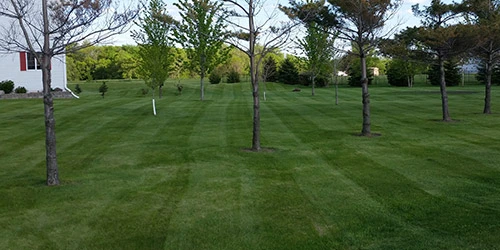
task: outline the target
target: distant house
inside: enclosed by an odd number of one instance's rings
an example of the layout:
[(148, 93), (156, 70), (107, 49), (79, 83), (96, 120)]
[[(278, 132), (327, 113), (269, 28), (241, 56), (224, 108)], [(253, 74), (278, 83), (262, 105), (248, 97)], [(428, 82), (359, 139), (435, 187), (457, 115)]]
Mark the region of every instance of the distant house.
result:
[(368, 71), (371, 72), (372, 75), (374, 76), (378, 76), (380, 75), (379, 70), (379, 68), (377, 67), (368, 67)]
[[(32, 54), (26, 51), (2, 51), (0, 48), (0, 61), (1, 65), (0, 70), (0, 81), (8, 80), (12, 80), (16, 87), (24, 87), (30, 92), (43, 91), (42, 76), (42, 72), (39, 63)], [(52, 79), (52, 88), (54, 89), (58, 88), (62, 90), (67, 90), (66, 67), (66, 55), (54, 56), (51, 63)], [(7, 33), (16, 37), (16, 42), (22, 44), (25, 39), (21, 31), (17, 20), (4, 16), (0, 15), (0, 35), (5, 37)], [(36, 8), (42, 5), (36, 0), (30, 7), (31, 14), (36, 15), (37, 13)], [(32, 31), (35, 36), (41, 36), (40, 34), (36, 34), (36, 31)], [(10, 5), (2, 5), (5, 7), (9, 7)]]

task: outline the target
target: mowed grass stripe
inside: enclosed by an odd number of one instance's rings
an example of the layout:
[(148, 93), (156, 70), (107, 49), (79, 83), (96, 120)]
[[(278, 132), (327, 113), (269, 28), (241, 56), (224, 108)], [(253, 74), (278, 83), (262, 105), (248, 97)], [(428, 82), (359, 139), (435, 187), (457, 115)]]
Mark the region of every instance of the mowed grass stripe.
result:
[[(0, 248), (11, 249), (56, 248), (123, 249), (341, 249), (465, 249), (469, 248), (494, 249), (498, 244), (498, 200), (497, 145), (487, 146), (496, 143), (495, 116), (481, 117), (474, 111), (480, 102), (461, 95), (453, 100), (459, 122), (445, 123), (433, 121), (440, 118), (439, 99), (430, 101), (430, 95), (420, 94), (414, 98), (390, 98), (391, 88), (371, 88), (374, 132), (382, 132), (382, 137), (368, 138), (353, 136), (361, 130), (360, 90), (356, 88), (341, 88), (340, 105), (334, 106), (333, 88), (318, 89), (316, 97), (311, 97), (309, 87), (298, 93), (290, 91), (296, 86), (268, 84), (268, 101), (262, 101), (262, 145), (266, 150), (261, 153), (250, 152), (252, 116), (252, 98), (249, 83), (208, 85), (206, 102), (200, 102), (198, 81), (182, 82), (185, 87), (181, 96), (173, 86), (165, 87), (164, 99), (157, 99), (158, 116), (152, 116), (150, 95), (141, 96), (138, 85), (109, 82), (110, 92), (103, 100), (95, 89), (86, 88), (81, 100), (65, 100), (57, 107), (58, 133), (63, 138), (60, 147), (62, 186), (55, 188), (43, 188), (44, 166), (27, 166), (15, 157), (0, 155), (0, 161), (7, 159), (21, 167), (13, 173), (0, 164), (2, 183), (0, 210), (1, 237)], [(78, 168), (69, 166), (73, 157), (96, 159), (88, 167)], [(16, 182), (12, 175), (25, 176), (32, 177)], [(37, 127), (24, 119), (25, 127)], [(427, 91), (427, 88), (416, 88), (411, 91)], [(75, 167), (85, 165), (74, 160)], [(80, 150), (69, 150), (80, 144)], [(88, 130), (92, 139), (85, 139)], [(104, 138), (98, 144), (94, 138)], [(403, 107), (411, 107), (407, 113)]]
[[(380, 185), (380, 182), (375, 183), (374, 182), (375, 186), (370, 186), (369, 190), (375, 190), (374, 187), (387, 186), (391, 189), (395, 186), (399, 186), (393, 190), (401, 190), (401, 187), (405, 187), (408, 191), (402, 192), (406, 195), (416, 195), (416, 197), (421, 196), (425, 197), (427, 195), (417, 187), (408, 188), (413, 186), (411, 181), (400, 175), (388, 169), (382, 168), (380, 164), (377, 164), (370, 159), (371, 153), (366, 153), (369, 158), (363, 158), (362, 162), (366, 163), (368, 162), (370, 164), (359, 164), (362, 165), (368, 165), (363, 172), (371, 173), (370, 177), (371, 183), (375, 181), (371, 179), (378, 174), (383, 174), (387, 178), (391, 179), (391, 183), (387, 183), (381, 182), (385, 185)], [(368, 184), (367, 179), (358, 179), (362, 176), (355, 175), (351, 175), (356, 182), (365, 187)], [(349, 168), (356, 166), (356, 170), (359, 171), (360, 166), (356, 164), (351, 164), (354, 162), (350, 162), (345, 165), (340, 167), (345, 169), (345, 166), (349, 166)], [(299, 127), (303, 127), (310, 123), (306, 121)], [(377, 199), (387, 206), (388, 203), (382, 199), (382, 200)], [(383, 178), (375, 178), (375, 180), (383, 180)], [(299, 113), (310, 113), (311, 111), (301, 112)], [(294, 118), (295, 124), (297, 124), (297, 118)], [(381, 154), (376, 154), (376, 153), (372, 155), (384, 156)], [(455, 241), (455, 239), (451, 237), (450, 241)], [(394, 203), (389, 203), (389, 205), (394, 206)], [(390, 210), (395, 209), (388, 206)], [(316, 128), (314, 129), (320, 130), (320, 128)], [(390, 178), (392, 174), (393, 178)], [(431, 234), (430, 232), (427, 234)]]
[[(377, 242), (377, 238), (382, 236), (376, 232), (395, 234), (393, 232), (400, 232), (407, 235), (412, 235), (415, 229), (402, 227), (401, 223), (398, 218), (394, 218), (384, 207), (380, 205), (379, 201), (372, 198), (370, 193), (365, 192), (364, 185), (360, 185), (355, 182), (337, 170), (336, 166), (343, 163), (335, 161), (331, 161), (328, 157), (323, 157), (323, 154), (335, 154), (335, 150), (331, 148), (332, 142), (329, 147), (314, 145), (314, 151), (317, 155), (316, 158), (322, 158), (327, 162), (326, 171), (323, 169), (316, 169), (317, 165), (307, 173), (315, 172), (314, 178), (305, 177), (308, 182), (304, 187), (316, 186), (317, 180), (323, 179), (323, 184), (329, 186), (336, 185), (324, 191), (331, 195), (325, 195), (325, 193), (314, 194), (314, 190), (311, 190), (312, 194), (319, 197), (315, 199), (316, 204), (328, 204), (328, 207), (335, 207), (335, 210), (338, 214), (325, 210), (324, 213), (328, 215), (326, 220), (331, 223), (331, 227), (336, 229), (336, 235), (341, 243), (342, 247), (353, 246), (362, 248), (371, 245), (376, 245), (379, 247), (387, 247), (387, 242), (383, 241)], [(302, 123), (297, 122), (298, 118), (286, 114), (287, 119), (293, 120), (295, 123), (285, 123), (301, 136), (304, 143), (312, 145), (319, 141), (325, 141), (314, 136), (307, 136), (299, 132), (304, 125), (311, 123), (306, 120)], [(364, 219), (355, 222), (350, 219), (347, 221), (343, 221), (351, 213), (362, 214)], [(365, 238), (369, 238), (365, 243), (355, 239), (361, 235)], [(333, 173), (326, 178), (324, 177), (326, 172)], [(358, 204), (354, 205), (359, 209), (353, 210), (353, 204)], [(320, 131), (322, 128), (315, 127), (316, 131)], [(411, 238), (419, 239), (418, 234)], [(341, 209), (348, 204), (344, 211)], [(395, 242), (391, 242), (391, 244), (396, 244), (398, 238)], [(342, 232), (350, 232), (346, 234), (342, 234)], [(301, 114), (309, 112), (298, 112)], [(369, 226), (365, 224), (370, 221)], [(340, 186), (338, 183), (345, 184)], [(273, 105), (277, 109), (281, 109)]]

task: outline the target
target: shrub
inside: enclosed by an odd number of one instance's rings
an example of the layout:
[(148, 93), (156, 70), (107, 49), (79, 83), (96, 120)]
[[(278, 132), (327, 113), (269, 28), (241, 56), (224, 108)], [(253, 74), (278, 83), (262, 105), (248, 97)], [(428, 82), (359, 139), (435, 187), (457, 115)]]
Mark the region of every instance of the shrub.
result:
[(407, 71), (407, 67), (409, 67), (408, 63), (405, 62), (400, 60), (393, 60), (387, 64), (387, 75), (388, 83), (392, 86), (408, 86), (408, 77), (413, 77), (408, 75)]
[(209, 77), (209, 82), (212, 84), (219, 84), (221, 81), (222, 77), (220, 73), (215, 71), (211, 73)]
[(178, 84), (176, 86), (178, 91), (178, 95), (181, 95), (182, 94), (183, 86), (184, 85)]
[(99, 92), (100, 92), (102, 97), (104, 98), (105, 93), (108, 91), (108, 86), (107, 88), (106, 82), (103, 82), (101, 86), (99, 88)]
[(76, 94), (80, 94), (82, 91), (82, 90), (79, 85), (78, 83), (75, 87), (75, 90)]
[(0, 83), (0, 90), (3, 90), (5, 94), (7, 94), (12, 93), (12, 92), (14, 89), (14, 82), (11, 80), (6, 80), (1, 82)]
[(227, 79), (227, 83), (236, 83), (240, 82), (240, 77), (239, 72), (238, 72), (234, 69), (232, 69), (228, 74)]
[(14, 90), (16, 94), (17, 93), (27, 93), (27, 89), (24, 87), (20, 86), (18, 87)]

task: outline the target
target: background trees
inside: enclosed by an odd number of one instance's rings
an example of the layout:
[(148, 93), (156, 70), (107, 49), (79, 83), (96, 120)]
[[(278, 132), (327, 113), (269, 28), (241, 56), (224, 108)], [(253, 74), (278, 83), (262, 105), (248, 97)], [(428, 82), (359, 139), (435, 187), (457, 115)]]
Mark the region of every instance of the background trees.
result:
[[(110, 0), (66, 1), (31, 0), (21, 1), (9, 0), (0, 2), (0, 15), (11, 20), (10, 26), (2, 27), (4, 32), (0, 36), (0, 47), (6, 51), (26, 51), (34, 55), (41, 64), (42, 70), (44, 112), (45, 117), (47, 185), (60, 185), (57, 159), (54, 108), (51, 90), (51, 61), (54, 56), (73, 52), (78, 50), (106, 40), (114, 35), (122, 33), (127, 29), (129, 22), (136, 17), (137, 9), (116, 5)], [(108, 12), (112, 7), (115, 12)]]
[(493, 0), (465, 0), (463, 3), (463, 8), (465, 9), (467, 16), (466, 16), (470, 23), (473, 24), (476, 31), (475, 33), (480, 35), (476, 37), (477, 41), (476, 46), (473, 50), (473, 54), (479, 59), (483, 67), (485, 91), (483, 114), (491, 114), (491, 89), (492, 81), (495, 65), (498, 65), (500, 58), (500, 2)]

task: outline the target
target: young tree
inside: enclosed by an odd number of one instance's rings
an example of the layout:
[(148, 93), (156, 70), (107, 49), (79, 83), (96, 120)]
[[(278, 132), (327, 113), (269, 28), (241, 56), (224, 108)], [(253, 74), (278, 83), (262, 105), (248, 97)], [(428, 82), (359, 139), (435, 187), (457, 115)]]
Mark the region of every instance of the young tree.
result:
[(180, 13), (182, 20), (174, 34), (179, 43), (187, 49), (188, 57), (190, 60), (190, 68), (200, 75), (200, 100), (204, 101), (204, 80), (207, 75), (220, 64), (224, 62), (227, 58), (229, 51), (228, 47), (223, 48), (224, 41), (227, 37), (224, 20), (226, 16), (222, 9), (222, 3), (217, 2), (213, 2), (209, 0), (181, 0), (177, 3), (173, 4), (180, 9)]
[(311, 77), (312, 85), (312, 96), (316, 95), (315, 94), (315, 81), (316, 77), (326, 70), (327, 70), (330, 63), (330, 59), (333, 57), (334, 47), (334, 39), (330, 36), (331, 32), (320, 26), (316, 22), (306, 23), (306, 35), (303, 39), (299, 39), (298, 44), (305, 54), (306, 58), (306, 66)]
[(450, 23), (461, 14), (460, 9), (458, 4), (445, 4), (438, 0), (433, 0), (430, 5), (421, 10), (418, 4), (413, 6), (413, 11), (416, 15), (421, 17), (423, 26), (419, 28), (417, 35), (417, 40), (426, 47), (427, 53), (433, 56), (437, 62), (439, 68), (440, 82), (440, 88), (442, 104), (442, 120), (446, 122), (452, 121), (449, 111), (448, 102), (448, 98), (446, 86), (444, 62), (448, 59), (450, 59), (465, 52), (471, 45), (470, 28), (466, 25)]
[[(129, 22), (137, 16), (137, 10), (133, 8), (120, 6), (113, 4), (112, 0), (93, 0), (79, 1), (57, 0), (52, 1), (46, 0), (3, 0), (0, 4), (0, 16), (12, 20), (7, 26), (2, 27), (3, 32), (0, 36), (0, 47), (7, 51), (26, 51), (32, 54), (41, 65), (42, 71), (43, 97), (45, 120), (47, 185), (60, 185), (57, 159), (54, 108), (51, 90), (51, 61), (54, 56), (65, 54), (105, 41), (114, 35), (122, 33), (127, 30)], [(109, 12), (110, 8), (117, 11)]]
[(159, 87), (159, 93), (170, 73), (171, 67), (173, 63), (172, 51), (172, 41), (170, 37), (174, 26), (174, 20), (167, 14), (166, 5), (162, 0), (151, 0), (148, 6), (143, 6), (145, 11), (136, 24), (140, 29), (132, 32), (132, 36), (139, 46), (139, 54), (140, 60), (139, 64), (141, 77), (145, 80), (145, 84), (152, 89), (152, 98), (153, 114), (156, 115), (155, 96), (155, 90)]
[[(262, 16), (258, 18), (259, 13), (266, 13), (263, 6), (270, 3), (263, 0), (223, 0), (227, 6), (229, 15), (226, 20), (232, 30), (232, 35), (228, 42), (235, 47), (247, 55), (250, 61), (250, 78), (252, 87), (253, 103), (253, 122), (252, 151), (261, 151), (260, 132), (260, 111), (259, 88), (259, 65), (266, 54), (284, 45), (287, 41), (290, 34), (290, 30), (293, 26), (282, 22), (280, 26), (268, 26), (278, 14), (274, 12), (266, 16)], [(256, 50), (257, 43), (261, 45), (262, 49)], [(244, 22), (249, 25), (243, 25)]]
[(483, 111), (484, 114), (491, 114), (491, 93), (492, 77), (495, 67), (500, 61), (500, 1), (496, 0), (465, 0), (463, 3), (465, 12), (466, 11), (468, 20), (475, 26), (478, 34), (482, 34), (477, 37), (477, 45), (474, 50), (474, 55), (478, 57), (484, 66), (485, 88), (484, 108)]

